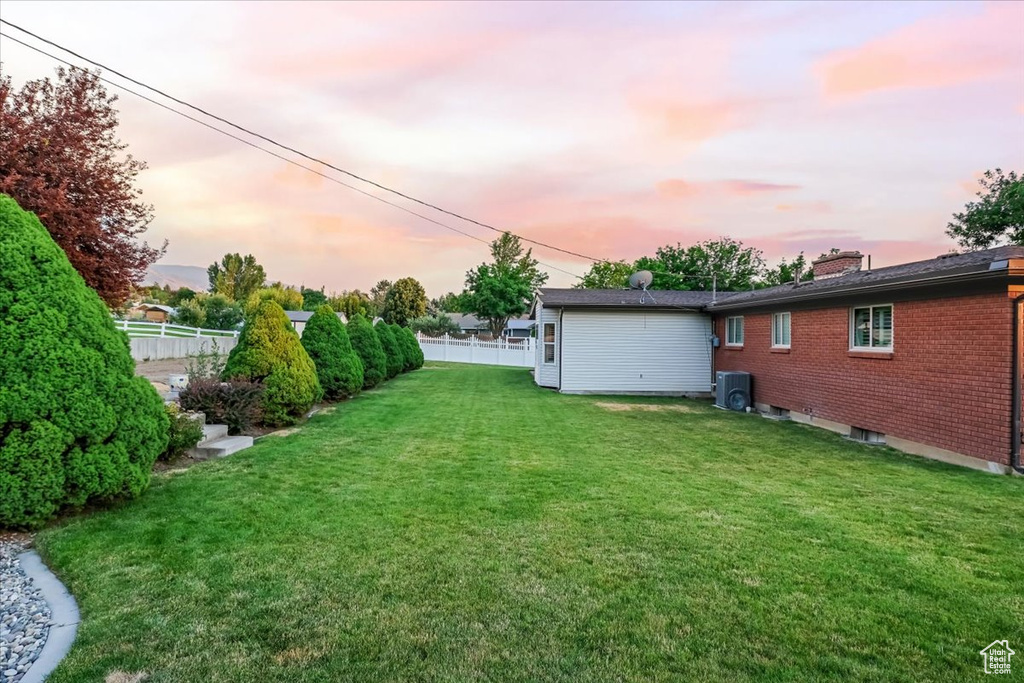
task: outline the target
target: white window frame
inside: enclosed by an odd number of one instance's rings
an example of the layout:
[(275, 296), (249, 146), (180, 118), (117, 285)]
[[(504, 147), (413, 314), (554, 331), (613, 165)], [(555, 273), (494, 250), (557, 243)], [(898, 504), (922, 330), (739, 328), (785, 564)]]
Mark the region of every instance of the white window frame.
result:
[[(771, 324), (771, 334), (772, 348), (788, 349), (791, 348), (791, 338), (792, 316), (790, 312), (780, 312), (772, 313)], [(785, 320), (785, 328), (789, 335), (776, 334), (783, 329), (781, 326), (783, 320)], [(790, 341), (783, 341), (783, 336), (788, 336)], [(778, 344), (776, 340), (778, 336)]]
[[(849, 351), (889, 353), (893, 351), (895, 332), (895, 326), (894, 305), (890, 303), (858, 306), (851, 307), (849, 314)], [(874, 309), (890, 308), (890, 316), (891, 324), (889, 346), (874, 346), (873, 341), (874, 335), (869, 327), (868, 346), (856, 346), (856, 332), (855, 328), (856, 312), (867, 309), (869, 313), (869, 326), (873, 326), (874, 320)]]
[[(544, 322), (541, 329), (542, 361), (545, 365), (552, 365), (556, 364), (557, 358), (555, 346), (557, 337), (557, 330), (555, 322)], [(547, 341), (547, 327), (551, 326), (551, 341)], [(547, 360), (548, 356), (546, 348), (551, 347), (551, 361)]]
[[(731, 316), (726, 318), (726, 346), (735, 347), (742, 347), (744, 344), (744, 316)], [(738, 340), (734, 337), (735, 327), (738, 327)]]

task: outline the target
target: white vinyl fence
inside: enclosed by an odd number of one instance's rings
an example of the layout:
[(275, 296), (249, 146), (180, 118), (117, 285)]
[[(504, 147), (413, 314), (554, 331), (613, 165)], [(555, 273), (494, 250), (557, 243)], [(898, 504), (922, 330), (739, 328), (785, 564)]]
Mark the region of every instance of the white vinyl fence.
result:
[(130, 338), (142, 337), (173, 338), (220, 337), (230, 338), (237, 337), (240, 333), (236, 330), (219, 330), (195, 328), (167, 323), (160, 323), (145, 321), (135, 321), (114, 319), (115, 328), (125, 331)]
[(447, 336), (441, 337), (429, 337), (417, 333), (417, 338), (426, 360), (524, 367), (533, 367), (535, 363), (535, 340), (531, 338), (510, 339), (506, 338), (492, 341), (479, 341), (475, 336), (464, 339), (458, 339)]
[(183, 359), (201, 353), (208, 353), (227, 354), (238, 344), (238, 337), (211, 337), (207, 336), (195, 337), (150, 337), (133, 337), (129, 339), (132, 358), (137, 361), (143, 361), (173, 359)]

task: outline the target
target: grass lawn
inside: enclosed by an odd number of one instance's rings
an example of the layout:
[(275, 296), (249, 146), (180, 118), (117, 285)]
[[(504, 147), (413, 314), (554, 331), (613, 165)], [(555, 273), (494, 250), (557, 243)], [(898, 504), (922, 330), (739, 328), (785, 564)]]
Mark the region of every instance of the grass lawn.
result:
[[(115, 509), (67, 520), (36, 538), (42, 553), (79, 601), (83, 616), (75, 647), (50, 681), (101, 682), (111, 671), (148, 672), (150, 683), (234, 681), (691, 680), (983, 680), (979, 650), (998, 637), (1024, 653), (1024, 480), (975, 472), (854, 443), (812, 428), (720, 411), (694, 401), (561, 396), (535, 387), (524, 370), (433, 364), (315, 418), (291, 436), (264, 438), (250, 450), (179, 473), (160, 475), (143, 498)], [(608, 402), (675, 406), (674, 410), (609, 410)]]

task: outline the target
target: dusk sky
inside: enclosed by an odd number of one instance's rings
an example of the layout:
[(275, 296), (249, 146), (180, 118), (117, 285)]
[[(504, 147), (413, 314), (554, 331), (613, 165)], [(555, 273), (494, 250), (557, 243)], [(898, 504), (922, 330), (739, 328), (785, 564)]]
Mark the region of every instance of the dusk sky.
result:
[[(215, 113), (403, 192), (531, 238), (602, 258), (631, 260), (660, 246), (728, 235), (763, 250), (769, 261), (838, 247), (871, 253), (876, 266), (933, 257), (955, 246), (943, 233), (950, 216), (972, 198), (979, 173), (989, 168), (1024, 170), (1024, 2), (804, 3), (244, 3), (33, 3), (4, 0), (3, 18)], [(120, 94), (121, 138), (150, 166), (139, 180), (157, 215), (145, 239), (171, 242), (161, 263), (206, 266), (226, 252), (254, 253), (272, 279), (335, 290), (370, 287), (381, 278), (417, 277), (431, 296), (462, 288), (465, 271), (488, 258), (486, 246), (295, 168), (127, 94)], [(16, 84), (54, 74), (54, 62), (3, 39), (0, 58)], [(581, 275), (589, 263), (536, 247), (538, 260)], [(489, 241), (495, 233), (413, 205), (409, 207)], [(574, 278), (552, 270), (549, 285), (569, 286)]]

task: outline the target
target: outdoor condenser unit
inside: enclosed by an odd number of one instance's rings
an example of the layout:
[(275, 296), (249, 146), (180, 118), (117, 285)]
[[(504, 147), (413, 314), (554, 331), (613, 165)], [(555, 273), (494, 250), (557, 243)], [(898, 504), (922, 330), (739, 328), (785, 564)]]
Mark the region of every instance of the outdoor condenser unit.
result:
[(715, 405), (719, 407), (739, 411), (743, 411), (752, 405), (751, 382), (751, 374), (747, 372), (723, 371), (718, 371), (716, 375), (716, 384)]

